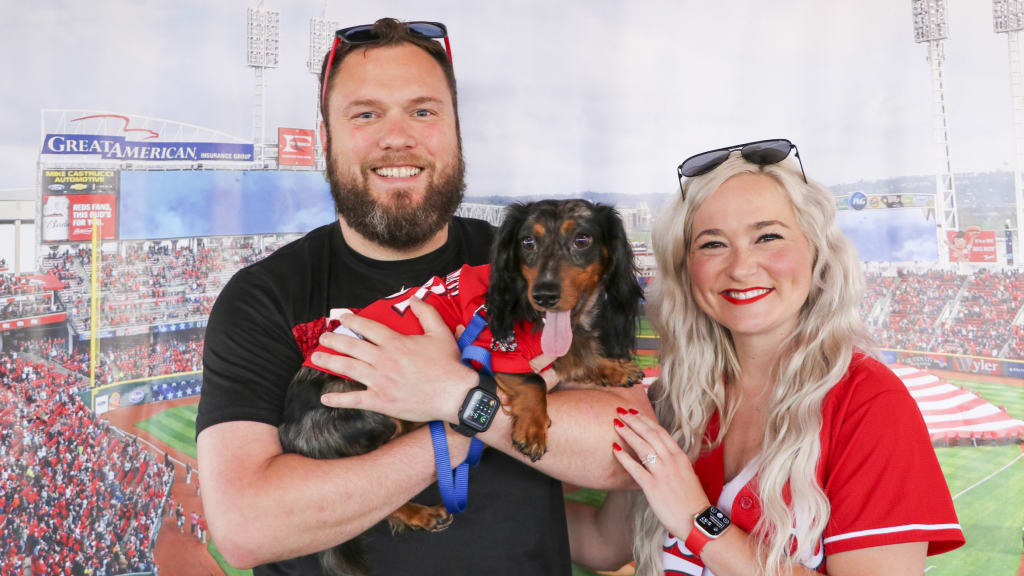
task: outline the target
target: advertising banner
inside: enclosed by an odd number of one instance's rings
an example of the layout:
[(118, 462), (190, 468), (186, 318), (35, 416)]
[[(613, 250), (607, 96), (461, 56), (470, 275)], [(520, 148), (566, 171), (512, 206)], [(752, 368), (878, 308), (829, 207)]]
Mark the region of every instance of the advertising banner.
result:
[(949, 369), (949, 365), (946, 355), (926, 353), (903, 353), (903, 361), (913, 366), (920, 368)]
[(901, 354), (898, 352), (890, 350), (879, 350), (879, 355), (883, 362), (887, 364), (892, 364), (897, 362), (901, 360), (902, 358)]
[(109, 398), (107, 395), (97, 396), (94, 409), (97, 416), (104, 414), (109, 411)]
[(996, 240), (996, 232), (990, 230), (984, 231), (975, 226), (970, 226), (964, 230), (956, 231), (947, 231), (947, 243), (950, 262), (966, 262), (993, 263), (997, 261)]
[[(147, 325), (134, 325), (136, 326), (120, 327), (115, 329), (111, 329), (98, 332), (98, 338), (102, 339), (136, 335), (149, 333), (152, 329)], [(87, 341), (91, 338), (91, 334), (87, 330), (78, 335), (80, 341)]]
[(1004, 231), (1005, 237), (1005, 247), (1006, 261), (1007, 265), (1012, 266), (1014, 263), (1013, 244), (1012, 231), (1008, 228)]
[(251, 162), (254, 157), (252, 144), (209, 142), (159, 142), (129, 141), (122, 136), (61, 134), (47, 134), (43, 143), (41, 154), (92, 156), (97, 156), (106, 160), (143, 161), (224, 161)]
[(1015, 362), (1003, 361), (1003, 375), (1007, 377), (1024, 379), (1024, 362)]
[(314, 130), (289, 128), (278, 128), (278, 151), (279, 157), (278, 162), (279, 166), (306, 166), (313, 167), (315, 163), (314, 153), (315, 149), (314, 142), (315, 135)]
[(207, 319), (193, 321), (183, 322), (161, 325), (153, 325), (150, 329), (151, 332), (160, 333), (172, 332), (200, 328), (205, 328), (207, 325)]
[(86, 241), (92, 238), (92, 223), (97, 217), (100, 221), (102, 238), (106, 240), (117, 239), (117, 207), (119, 191), (119, 173), (114, 170), (48, 170), (43, 170), (42, 193), (42, 243)]
[(0, 322), (0, 332), (45, 325), (63, 322), (68, 318), (65, 312), (30, 318), (25, 318), (14, 320)]
[(1001, 375), (1000, 362), (992, 359), (976, 357), (970, 357), (954, 356), (952, 358), (954, 365), (954, 370), (962, 372), (967, 372), (979, 374)]

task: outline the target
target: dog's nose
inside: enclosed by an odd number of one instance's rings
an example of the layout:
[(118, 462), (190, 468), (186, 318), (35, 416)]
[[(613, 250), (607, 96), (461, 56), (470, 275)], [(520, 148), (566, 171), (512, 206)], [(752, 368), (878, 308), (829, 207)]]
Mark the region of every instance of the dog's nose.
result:
[(560, 286), (556, 283), (539, 283), (534, 285), (532, 293), (532, 300), (539, 306), (549, 308), (554, 306), (560, 301)]

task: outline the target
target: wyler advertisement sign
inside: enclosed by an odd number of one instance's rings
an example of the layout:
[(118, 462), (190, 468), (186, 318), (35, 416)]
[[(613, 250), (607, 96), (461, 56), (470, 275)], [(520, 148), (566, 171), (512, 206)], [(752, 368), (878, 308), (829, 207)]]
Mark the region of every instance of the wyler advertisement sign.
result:
[(120, 180), (117, 170), (69, 170), (44, 170), (42, 184), (42, 242), (47, 243), (85, 241), (91, 240), (93, 220), (98, 219), (100, 223), (102, 240), (117, 239), (117, 210)]
[(314, 166), (315, 159), (314, 154), (314, 131), (306, 129), (284, 128), (278, 128), (278, 136), (279, 166)]
[(967, 372), (979, 374), (1001, 375), (1001, 365), (998, 361), (986, 358), (974, 357), (954, 357), (954, 370), (962, 372)]
[(129, 141), (124, 136), (67, 134), (47, 134), (43, 142), (41, 154), (98, 156), (102, 159), (132, 161), (231, 161), (252, 162), (254, 144), (207, 142), (163, 142)]

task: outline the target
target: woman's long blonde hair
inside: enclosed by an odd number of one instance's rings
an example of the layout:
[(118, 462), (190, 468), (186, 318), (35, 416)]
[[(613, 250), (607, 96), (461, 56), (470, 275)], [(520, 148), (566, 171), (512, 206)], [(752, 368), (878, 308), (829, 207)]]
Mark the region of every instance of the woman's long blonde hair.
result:
[[(855, 249), (837, 227), (834, 195), (816, 182), (807, 183), (789, 161), (765, 166), (750, 163), (735, 152), (722, 165), (707, 174), (688, 179), (684, 184), (685, 201), (678, 196), (660, 217), (654, 231), (653, 246), (659, 271), (649, 306), (651, 322), (661, 337), (661, 375), (649, 392), (659, 420), (692, 459), (709, 447), (703, 443), (705, 429), (715, 411), (723, 415), (719, 438), (724, 437), (737, 405), (726, 406), (725, 381), (739, 381), (740, 367), (729, 331), (702, 312), (691, 293), (688, 264), (694, 216), (701, 204), (729, 178), (746, 173), (762, 174), (772, 179), (791, 201), (800, 227), (813, 251), (812, 282), (807, 300), (800, 311), (798, 327), (783, 343), (766, 392), (765, 433), (759, 455), (757, 477), (763, 515), (754, 530), (762, 573), (771, 576), (788, 572), (787, 555), (794, 535), (799, 545), (791, 557), (796, 561), (813, 558), (829, 516), (829, 502), (815, 479), (820, 450), (821, 407), (824, 396), (846, 373), (855, 346), (866, 349), (870, 340), (859, 318), (857, 308), (863, 293), (863, 278)], [(634, 547), (638, 575), (662, 574), (663, 527), (642, 497), (636, 500), (636, 525)], [(786, 506), (782, 491), (788, 481), (792, 504)]]

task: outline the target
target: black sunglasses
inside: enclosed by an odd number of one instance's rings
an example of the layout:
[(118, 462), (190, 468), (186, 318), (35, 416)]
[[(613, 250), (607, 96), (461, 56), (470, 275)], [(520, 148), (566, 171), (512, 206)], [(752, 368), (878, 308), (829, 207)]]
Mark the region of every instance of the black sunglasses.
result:
[[(338, 45), (342, 42), (355, 45), (362, 44), (371, 44), (380, 40), (380, 35), (375, 31), (373, 23), (344, 28), (336, 31), (334, 41), (328, 59), (327, 66), (324, 73), (323, 86), (321, 96), (321, 106), (325, 100), (329, 76)], [(443, 39), (449, 63), (453, 65), (446, 25), (438, 22), (415, 21), (402, 23), (412, 35), (434, 39)]]
[(791, 152), (795, 151), (805, 183), (808, 182), (797, 147), (786, 139), (771, 139), (751, 142), (707, 151), (687, 158), (677, 169), (682, 194), (685, 200), (685, 193), (683, 189), (683, 178), (703, 175), (713, 170), (725, 162), (733, 151), (739, 150), (743, 158), (752, 163), (760, 165), (769, 165), (781, 162), (787, 158)]

